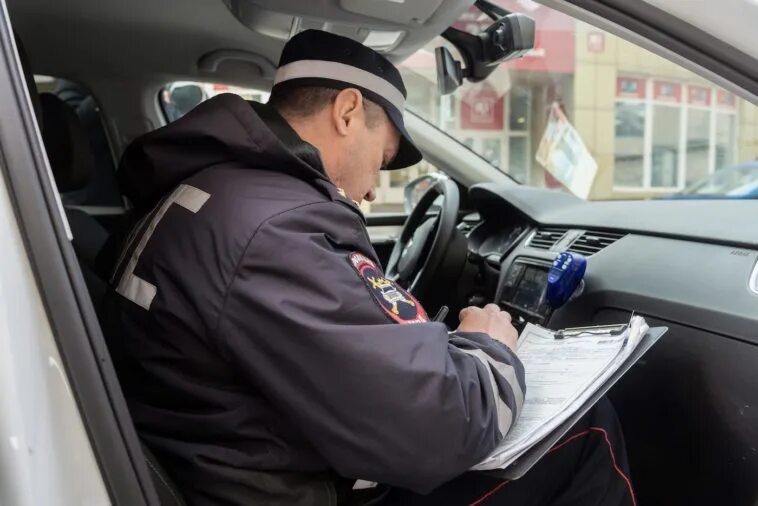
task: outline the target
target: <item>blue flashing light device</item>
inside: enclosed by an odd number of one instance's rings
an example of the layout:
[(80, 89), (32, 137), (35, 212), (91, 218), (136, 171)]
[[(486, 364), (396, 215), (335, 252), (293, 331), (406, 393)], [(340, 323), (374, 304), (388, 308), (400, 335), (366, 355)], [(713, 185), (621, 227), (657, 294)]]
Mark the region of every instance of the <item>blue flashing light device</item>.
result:
[(554, 309), (561, 307), (570, 300), (582, 283), (586, 271), (587, 263), (586, 257), (568, 252), (561, 252), (554, 260), (551, 267), (548, 272), (547, 283), (546, 298), (550, 306)]

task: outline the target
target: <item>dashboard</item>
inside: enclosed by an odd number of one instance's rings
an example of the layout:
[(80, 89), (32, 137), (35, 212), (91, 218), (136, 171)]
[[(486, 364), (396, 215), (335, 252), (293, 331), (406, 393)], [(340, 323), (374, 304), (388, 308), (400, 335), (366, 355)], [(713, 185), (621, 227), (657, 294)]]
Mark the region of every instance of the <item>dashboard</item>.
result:
[[(664, 326), (669, 330), (610, 390), (609, 397), (621, 422), (639, 504), (691, 505), (706, 504), (755, 505), (758, 488), (758, 428), (758, 200), (669, 200), (585, 202), (566, 193), (517, 185), (488, 183), (473, 186), (460, 200), (465, 213), (458, 225), (459, 233), (448, 248), (449, 268), (435, 273), (436, 286), (425, 295), (424, 305), (434, 308), (447, 304), (451, 309), (446, 323), (454, 329), (458, 308), (494, 302), (511, 313), (515, 327), (534, 322), (553, 329), (627, 322), (631, 312), (643, 316), (651, 327)], [(556, 256), (563, 251), (577, 252), (588, 258), (583, 291), (560, 308), (552, 309), (545, 304), (546, 273)]]
[[(607, 307), (674, 319), (680, 323), (758, 343), (758, 286), (758, 273), (758, 202), (700, 201), (694, 202), (670, 201), (586, 202), (561, 192), (528, 188), (485, 184), (472, 187), (469, 199), (477, 212), (464, 218), (462, 225), (467, 232), (469, 263), (477, 269), (479, 283), (469, 287), (466, 303), (495, 302), (514, 314), (514, 319), (520, 326), (528, 321), (552, 326), (590, 324), (596, 313)], [(588, 260), (585, 289), (581, 296), (554, 312), (545, 301), (547, 271), (553, 259), (562, 250), (584, 255)]]
[[(624, 428), (625, 439), (640, 504), (753, 504), (758, 490), (752, 478), (758, 471), (758, 400), (758, 205), (758, 201), (675, 201), (671, 200), (586, 202), (564, 193), (512, 185), (482, 184), (470, 188), (468, 202), (475, 211), (460, 224), (468, 239), (467, 263), (458, 285), (462, 304), (482, 305), (494, 301), (511, 313), (517, 328), (530, 321), (552, 328), (618, 323), (627, 320), (631, 312), (642, 315), (651, 326), (666, 326), (669, 332), (611, 389), (610, 396)], [(564, 250), (583, 254), (588, 259), (582, 294), (554, 310), (545, 304), (546, 272), (553, 259)], [(666, 470), (666, 480), (660, 480), (661, 468)]]
[(499, 261), (503, 254), (509, 250), (521, 237), (528, 228), (527, 223), (517, 223), (510, 226), (503, 226), (493, 221), (486, 221), (472, 231), (469, 237), (469, 250), (474, 254), (482, 258), (489, 258), (494, 261)]
[[(550, 262), (540, 257), (520, 256), (502, 270), (503, 258), (522, 242), (532, 244), (527, 236), (534, 237), (537, 229), (531, 226), (527, 220), (516, 219), (511, 221), (498, 218), (481, 220), (468, 235), (468, 258), (472, 263), (486, 264), (490, 269), (485, 270), (481, 277), (489, 275), (498, 277), (494, 284), (496, 288), (493, 300), (514, 316), (514, 325), (520, 330), (527, 321), (544, 324), (551, 311), (546, 302), (545, 293)], [(483, 296), (478, 295), (467, 304), (475, 303)], [(506, 272), (501, 281), (500, 272)]]

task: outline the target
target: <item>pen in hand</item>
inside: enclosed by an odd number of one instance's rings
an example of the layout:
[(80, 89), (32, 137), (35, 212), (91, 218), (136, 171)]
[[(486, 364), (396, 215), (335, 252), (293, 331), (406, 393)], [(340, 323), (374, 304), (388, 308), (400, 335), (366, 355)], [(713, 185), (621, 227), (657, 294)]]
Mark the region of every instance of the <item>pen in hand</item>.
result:
[(431, 321), (436, 322), (443, 322), (449, 311), (449, 310), (448, 306), (444, 305), (443, 305), (438, 312)]

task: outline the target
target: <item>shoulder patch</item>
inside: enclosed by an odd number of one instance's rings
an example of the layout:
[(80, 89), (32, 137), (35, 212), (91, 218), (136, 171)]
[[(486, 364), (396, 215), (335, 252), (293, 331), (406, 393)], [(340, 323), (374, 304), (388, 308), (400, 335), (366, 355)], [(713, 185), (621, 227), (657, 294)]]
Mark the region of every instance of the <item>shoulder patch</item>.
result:
[(402, 324), (428, 322), (428, 316), (419, 302), (411, 295), (393, 281), (385, 278), (382, 272), (371, 259), (360, 253), (354, 252), (349, 255), (350, 262), (366, 285), (370, 293), (384, 312), (395, 321)]

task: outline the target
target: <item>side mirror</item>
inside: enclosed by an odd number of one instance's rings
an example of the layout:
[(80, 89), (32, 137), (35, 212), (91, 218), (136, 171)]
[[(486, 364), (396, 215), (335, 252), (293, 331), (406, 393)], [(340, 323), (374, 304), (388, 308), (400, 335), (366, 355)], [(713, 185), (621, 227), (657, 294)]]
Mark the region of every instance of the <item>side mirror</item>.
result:
[(438, 173), (432, 173), (430, 174), (423, 175), (412, 180), (404, 186), (404, 210), (406, 214), (410, 214), (427, 190), (439, 181), (447, 177)]

